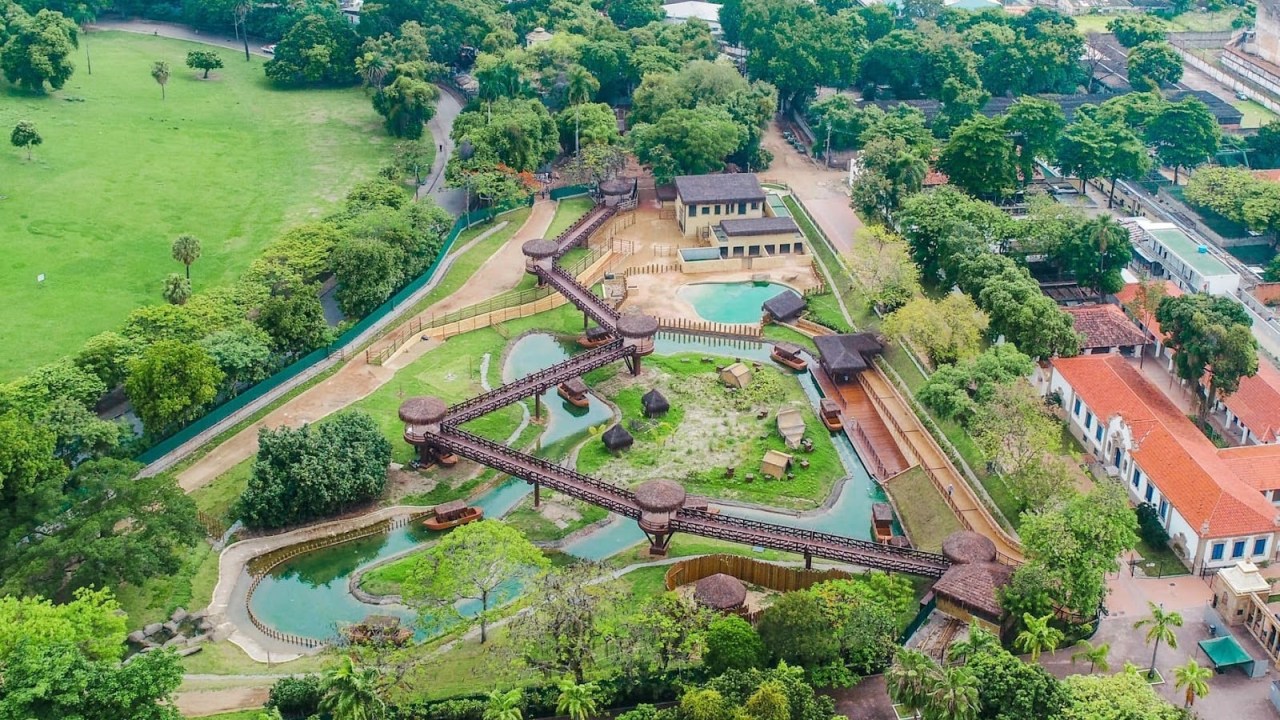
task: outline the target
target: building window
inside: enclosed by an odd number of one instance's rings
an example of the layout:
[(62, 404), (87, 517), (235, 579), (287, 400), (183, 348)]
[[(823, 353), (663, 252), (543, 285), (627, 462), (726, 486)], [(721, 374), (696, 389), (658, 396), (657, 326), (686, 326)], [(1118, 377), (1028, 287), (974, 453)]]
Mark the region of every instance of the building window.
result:
[(693, 216), (697, 214), (697, 205), (689, 205), (685, 207), (689, 216)]
[(1147, 503), (1153, 502), (1154, 492), (1154, 487), (1149, 481), (1146, 487), (1146, 491), (1144, 496)]
[(741, 201), (738, 205), (737, 213), (740, 215), (746, 214), (746, 203)]
[(758, 210), (759, 208), (759, 201), (753, 201), (751, 204), (751, 209), (754, 210)]
[(1103, 437), (1103, 427), (1100, 422), (1096, 428), (1095, 435), (1095, 439), (1100, 442)]
[(1225, 543), (1216, 543), (1212, 546), (1210, 559), (1214, 561), (1219, 561), (1223, 559), (1225, 547)]
[(1087, 429), (1091, 428), (1093, 420), (1093, 416), (1090, 411), (1086, 411), (1085, 428)]
[(710, 206), (702, 206), (701, 209), (701, 214), (705, 216), (710, 214)]
[(1168, 504), (1166, 500), (1162, 498), (1160, 501), (1158, 509), (1158, 516), (1162, 521), (1167, 519), (1168, 509)]
[(714, 214), (718, 216), (719, 215), (721, 214), (721, 205), (718, 204), (714, 206)]
[(1258, 556), (1265, 555), (1267, 542), (1266, 538), (1255, 539), (1254, 544), (1253, 555)]
[(1246, 542), (1247, 541), (1241, 540), (1234, 542), (1231, 557), (1234, 559), (1243, 557), (1245, 552)]
[(1141, 479), (1141, 472), (1139, 468), (1135, 466), (1133, 469), (1132, 478), (1132, 486), (1135, 488), (1139, 487)]
[(1082, 403), (1080, 399), (1076, 398), (1074, 402), (1073, 415), (1078, 416), (1080, 415), (1082, 407)]

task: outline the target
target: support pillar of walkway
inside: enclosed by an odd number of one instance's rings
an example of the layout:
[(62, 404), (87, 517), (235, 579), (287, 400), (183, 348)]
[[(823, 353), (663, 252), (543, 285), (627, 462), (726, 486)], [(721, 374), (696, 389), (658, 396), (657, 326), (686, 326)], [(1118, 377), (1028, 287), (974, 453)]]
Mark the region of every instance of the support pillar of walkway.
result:
[(627, 366), (633, 376), (639, 375), (642, 369), (641, 357), (654, 353), (655, 338), (659, 327), (657, 319), (652, 316), (638, 313), (627, 313), (620, 316), (616, 326), (616, 331), (623, 340), (624, 347), (630, 348), (634, 351), (625, 358)]
[(653, 480), (644, 483), (637, 487), (634, 494), (635, 502), (641, 511), (638, 524), (650, 543), (650, 554), (656, 556), (666, 556), (673, 531), (670, 526), (671, 520), (684, 505), (686, 498), (686, 492), (681, 484), (668, 480)]
[(534, 490), (534, 497), (533, 504), (534, 508), (540, 507), (540, 483), (535, 481), (533, 484)]
[(805, 566), (805, 570), (812, 570), (812, 555), (809, 550), (805, 550), (804, 554)]
[(534, 395), (535, 403), (535, 410), (534, 414), (535, 420), (540, 420), (541, 414), (541, 394), (539, 393)]

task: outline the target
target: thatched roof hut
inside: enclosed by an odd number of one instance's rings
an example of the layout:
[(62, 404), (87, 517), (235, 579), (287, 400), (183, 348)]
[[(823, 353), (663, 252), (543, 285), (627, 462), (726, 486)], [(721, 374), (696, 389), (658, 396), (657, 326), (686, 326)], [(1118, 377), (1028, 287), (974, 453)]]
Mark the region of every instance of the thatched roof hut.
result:
[(792, 290), (787, 290), (765, 301), (762, 305), (762, 309), (774, 322), (789, 322), (799, 317), (806, 308), (806, 300)]
[(611, 451), (616, 451), (630, 447), (634, 441), (632, 435), (620, 424), (615, 424), (602, 434), (602, 443)]
[(719, 374), (720, 381), (729, 387), (742, 388), (750, 384), (751, 378), (751, 373), (749, 368), (742, 362), (737, 362), (722, 369)]
[(402, 402), (398, 412), (400, 419), (404, 422), (411, 425), (426, 425), (437, 424), (442, 421), (447, 411), (448, 407), (444, 401), (435, 397), (411, 397)]
[(943, 542), (942, 549), (944, 556), (954, 564), (970, 564), (988, 562), (995, 562), (997, 555), (997, 551), (993, 541), (981, 534), (971, 531), (958, 531), (945, 538)]
[(870, 367), (873, 357), (883, 351), (883, 345), (873, 333), (858, 333), (854, 334), (817, 336), (814, 341), (819, 353), (821, 365), (834, 380), (839, 383), (852, 382), (858, 373)]
[(526, 257), (534, 259), (543, 259), (553, 257), (558, 250), (558, 246), (554, 241), (547, 239), (532, 239), (522, 244), (522, 252)]
[(655, 417), (665, 414), (669, 409), (669, 401), (656, 389), (652, 389), (642, 397), (643, 413), (645, 417)]
[(745, 603), (747, 594), (746, 588), (742, 581), (730, 575), (722, 573), (717, 573), (696, 581), (694, 589), (694, 598), (696, 602), (710, 609), (721, 611), (729, 611), (738, 609)]
[(963, 621), (978, 620), (990, 629), (999, 627), (1003, 611), (999, 603), (999, 590), (1010, 582), (1015, 569), (997, 562), (997, 549), (989, 538), (972, 531), (957, 531), (944, 539), (942, 547), (943, 555), (953, 564), (932, 588), (940, 610)]
[(636, 488), (634, 495), (636, 504), (642, 511), (654, 513), (672, 513), (683, 507), (687, 495), (683, 486), (673, 481), (660, 479), (645, 482)]
[(657, 334), (660, 326), (657, 318), (646, 314), (635, 312), (622, 313), (616, 324), (616, 329), (619, 335), (625, 338), (639, 339), (650, 338)]

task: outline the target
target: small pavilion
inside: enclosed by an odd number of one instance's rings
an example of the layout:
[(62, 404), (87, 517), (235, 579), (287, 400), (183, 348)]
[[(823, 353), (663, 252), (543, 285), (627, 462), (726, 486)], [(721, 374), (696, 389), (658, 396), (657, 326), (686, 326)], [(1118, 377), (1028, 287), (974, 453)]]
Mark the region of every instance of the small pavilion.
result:
[(1015, 568), (997, 562), (997, 551), (993, 542), (985, 536), (972, 531), (957, 531), (943, 540), (942, 554), (953, 564), (933, 586), (932, 592), (937, 602), (938, 610), (961, 621), (974, 622), (995, 633), (999, 634), (1003, 612), (998, 600), (999, 590), (1010, 582)]
[(723, 613), (733, 613), (741, 611), (746, 601), (747, 589), (743, 582), (737, 578), (724, 573), (717, 573), (701, 579), (696, 582), (694, 588), (694, 598), (697, 603), (709, 609)]
[(412, 397), (403, 401), (398, 410), (399, 418), (405, 423), (404, 440), (416, 449), (418, 462), (427, 465), (438, 459), (435, 451), (425, 438), (425, 432), (438, 432), (448, 409), (447, 403), (435, 397)]
[(734, 388), (743, 388), (750, 384), (751, 378), (751, 371), (745, 363), (740, 362), (736, 362), (722, 369), (719, 374), (719, 378), (724, 385)]
[(765, 301), (761, 306), (767, 322), (779, 322), (784, 323), (791, 322), (799, 317), (806, 310), (806, 303), (805, 299), (792, 290), (786, 290)]
[(650, 418), (657, 417), (665, 414), (669, 409), (669, 401), (656, 389), (652, 389), (642, 397), (642, 406), (644, 416)]
[(871, 366), (874, 356), (880, 354), (884, 348), (883, 344), (877, 336), (872, 333), (859, 333), (855, 334), (829, 335), (815, 336), (814, 341), (819, 353), (819, 360), (822, 367), (835, 383), (848, 383), (856, 381), (856, 375)]
[(611, 427), (602, 434), (602, 441), (606, 448), (612, 452), (616, 452), (631, 447), (634, 442), (633, 436), (619, 423)]
[(672, 532), (670, 524), (676, 513), (684, 506), (687, 496), (683, 486), (673, 481), (660, 479), (644, 482), (634, 490), (634, 500), (641, 512), (638, 524), (651, 543), (650, 555), (665, 556)]

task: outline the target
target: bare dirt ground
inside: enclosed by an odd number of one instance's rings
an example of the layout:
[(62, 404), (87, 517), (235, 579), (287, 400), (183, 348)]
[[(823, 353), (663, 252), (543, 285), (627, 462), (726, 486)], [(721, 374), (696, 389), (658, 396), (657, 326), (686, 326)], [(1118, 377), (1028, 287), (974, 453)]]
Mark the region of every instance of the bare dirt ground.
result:
[[(297, 426), (318, 420), (370, 394), (394, 377), (396, 370), (412, 361), (429, 347), (427, 343), (417, 342), (383, 366), (369, 365), (361, 353), (326, 380), (302, 393), (243, 430), (195, 462), (178, 476), (179, 485), (186, 493), (205, 485), (257, 452), (258, 430), (263, 427)], [(554, 217), (556, 202), (545, 201), (536, 203), (528, 219), (518, 232), (478, 270), (475, 276), (452, 295), (428, 308), (426, 312), (449, 312), (484, 300), (514, 287), (523, 278), (524, 270), (520, 247), (525, 240), (541, 237)]]
[(268, 698), (269, 687), (242, 687), (216, 690), (183, 692), (176, 694), (176, 705), (183, 717), (190, 718), (208, 716), (248, 708), (262, 707)]

